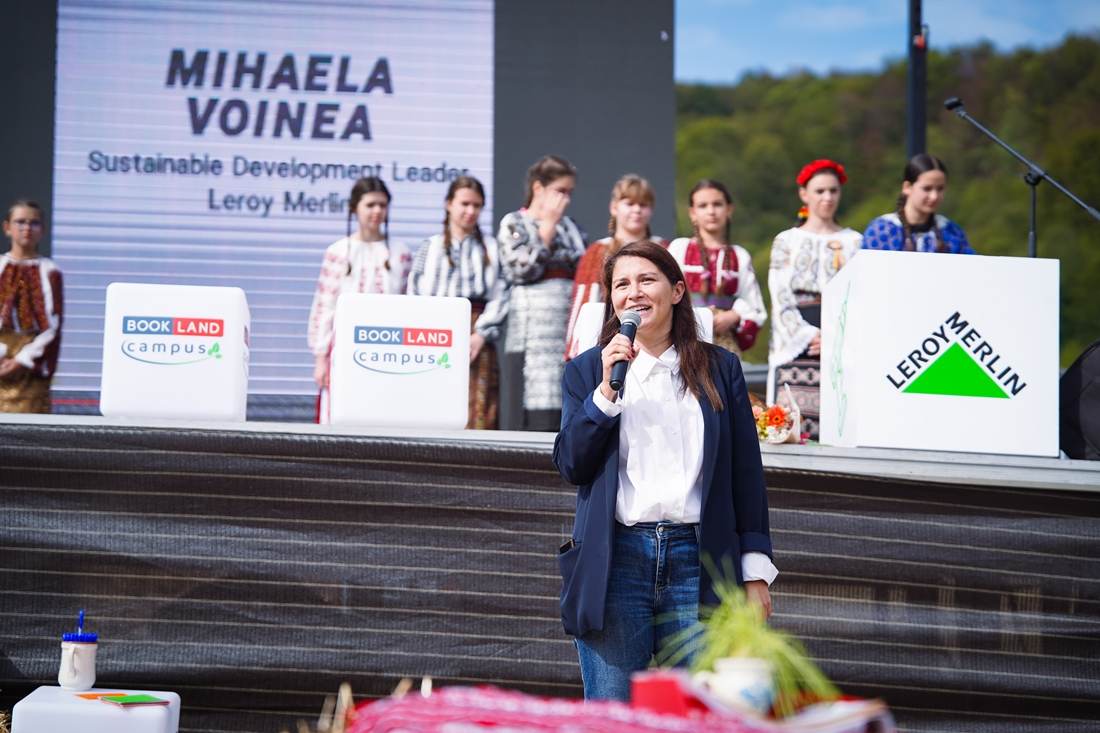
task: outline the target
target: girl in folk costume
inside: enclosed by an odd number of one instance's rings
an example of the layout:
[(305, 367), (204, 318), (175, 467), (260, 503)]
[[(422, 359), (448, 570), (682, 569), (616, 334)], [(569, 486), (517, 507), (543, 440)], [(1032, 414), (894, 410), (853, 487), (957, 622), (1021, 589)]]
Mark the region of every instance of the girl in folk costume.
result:
[(932, 155), (922, 153), (913, 157), (905, 167), (901, 192), (895, 212), (882, 215), (871, 221), (863, 235), (863, 248), (874, 249), (964, 254), (975, 254), (962, 228), (936, 211), (942, 202), (947, 183), (947, 169), (943, 162)]
[(825, 286), (846, 262), (859, 251), (862, 238), (858, 232), (840, 226), (835, 219), (843, 185), (848, 180), (843, 165), (823, 158), (805, 165), (796, 178), (805, 214), (805, 222), (778, 234), (772, 246), (768, 279), (773, 318), (769, 348), (768, 401), (775, 402), (777, 387), (787, 384), (801, 412), (803, 429), (816, 441), (819, 433), (820, 398), (821, 294)]
[(0, 256), (0, 412), (50, 413), (50, 384), (56, 368), (60, 345), (63, 301), (61, 273), (50, 259), (38, 255), (37, 249), (44, 232), (42, 207), (33, 201), (19, 200), (10, 206), (3, 222), (3, 231), (11, 243), (10, 251)]
[(716, 180), (704, 179), (695, 185), (689, 196), (689, 215), (695, 231), (695, 237), (674, 239), (668, 250), (682, 267), (693, 305), (709, 307), (714, 315), (713, 325), (714, 343), (738, 354), (752, 347), (758, 332), (768, 316), (749, 253), (744, 247), (730, 243), (730, 219), (733, 211), (732, 198), (725, 185)]
[(442, 233), (432, 236), (421, 245), (414, 259), (408, 283), (408, 295), (466, 297), (471, 301), (470, 376), (468, 429), (496, 429), (498, 405), (498, 375), (494, 343), (498, 338), (507, 310), (507, 288), (500, 271), (498, 248), (493, 237), (484, 238), (477, 223), (486, 199), (483, 186), (476, 178), (461, 175), (451, 183), (446, 195)]
[(592, 243), (579, 262), (574, 280), (570, 314), (566, 337), (566, 359), (570, 359), (596, 343), (581, 343), (585, 340), (574, 331), (581, 308), (586, 303), (593, 302), (602, 303), (605, 297), (601, 288), (603, 262), (626, 244), (646, 238), (665, 247), (665, 241), (652, 236), (649, 225), (655, 201), (654, 191), (647, 180), (635, 174), (627, 174), (620, 178), (613, 187), (609, 206), (610, 218), (608, 230), (609, 236)]
[[(315, 359), (314, 378), (320, 390), (318, 405), (318, 423), (329, 423), (329, 385), (335, 309), (339, 296), (344, 293), (401, 294), (405, 292), (412, 256), (403, 248), (391, 246), (388, 236), (388, 210), (392, 198), (388, 189), (379, 177), (360, 178), (353, 186), (349, 200), (348, 235), (330, 245), (326, 250), (311, 308), (308, 330), (308, 343)], [(353, 216), (359, 225), (354, 235), (350, 230)]]
[(565, 213), (572, 197), (576, 181), (576, 170), (569, 162), (557, 156), (547, 155), (534, 163), (528, 171), (525, 207), (502, 217), (498, 237), (502, 269), (510, 287), (509, 308), (501, 355), (501, 395), (500, 428), (510, 430), (557, 430), (560, 425), (562, 352), (569, 317), (570, 295), (577, 263), (585, 251), (585, 235)]

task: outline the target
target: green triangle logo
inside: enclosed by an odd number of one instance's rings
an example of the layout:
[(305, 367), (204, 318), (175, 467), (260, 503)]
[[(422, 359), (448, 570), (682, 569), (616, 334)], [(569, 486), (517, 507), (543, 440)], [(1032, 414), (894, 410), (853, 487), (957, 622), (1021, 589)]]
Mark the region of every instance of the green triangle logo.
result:
[(1007, 394), (971, 356), (969, 356), (958, 343), (954, 343), (903, 391), (907, 393), (996, 398), (1008, 398)]

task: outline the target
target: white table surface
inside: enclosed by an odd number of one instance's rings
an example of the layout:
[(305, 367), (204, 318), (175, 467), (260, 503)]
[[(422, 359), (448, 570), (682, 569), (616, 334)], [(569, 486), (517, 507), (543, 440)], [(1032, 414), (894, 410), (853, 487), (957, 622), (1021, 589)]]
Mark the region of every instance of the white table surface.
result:
[[(66, 730), (83, 733), (178, 733), (180, 698), (177, 693), (165, 691), (127, 690), (112, 688), (95, 688), (84, 691), (73, 691), (54, 686), (41, 686), (14, 706), (12, 716), (12, 733), (61, 733)], [(140, 705), (123, 707), (98, 700), (82, 699), (79, 695), (93, 693), (149, 694), (169, 701), (169, 705)]]

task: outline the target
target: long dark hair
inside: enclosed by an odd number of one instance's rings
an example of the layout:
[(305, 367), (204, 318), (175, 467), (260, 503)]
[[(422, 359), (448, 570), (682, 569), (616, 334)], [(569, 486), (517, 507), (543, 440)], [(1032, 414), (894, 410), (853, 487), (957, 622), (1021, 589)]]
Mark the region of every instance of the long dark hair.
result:
[[(351, 275), (350, 246), (351, 222), (355, 214), (358, 203), (363, 196), (369, 193), (381, 193), (385, 195), (387, 203), (387, 209), (384, 224), (383, 236), (388, 251), (389, 244), (388, 235), (389, 205), (392, 201), (392, 195), (382, 179), (376, 176), (360, 177), (353, 185), (349, 198), (346, 239), (347, 269), (346, 275)], [(385, 268), (390, 269), (389, 259), (387, 258)]]
[(527, 171), (525, 200), (524, 207), (529, 207), (533, 198), (533, 188), (535, 181), (545, 186), (558, 179), (567, 176), (577, 177), (576, 168), (567, 160), (557, 155), (547, 154), (536, 161)]
[[(484, 205), (486, 195), (483, 187), (479, 180), (472, 176), (461, 175), (452, 181), (445, 196), (445, 201), (448, 205), (460, 189), (471, 189), (480, 196)], [(455, 265), (452, 253), (452, 244), (449, 223), (449, 210), (445, 208), (445, 216), (443, 222), (443, 246), (445, 255), (451, 267)], [(488, 253), (485, 246), (481, 229), (479, 224), (475, 223), (473, 235), (482, 248), (483, 262), (487, 267), (489, 263)]]
[[(700, 400), (707, 399), (716, 411), (723, 410), (723, 404), (710, 372), (713, 347), (700, 340), (690, 296), (686, 293), (672, 308), (671, 340), (680, 358), (680, 371), (684, 387), (689, 390)], [(626, 245), (607, 258), (603, 266), (602, 281), (604, 292), (608, 294), (605, 306), (605, 319), (600, 338), (600, 345), (606, 345), (619, 331), (620, 323), (612, 304), (612, 279), (616, 262), (623, 257), (640, 257), (654, 264), (671, 285), (685, 281), (680, 266), (665, 248), (649, 240), (639, 240)]]
[[(948, 174), (945, 164), (939, 158), (927, 153), (919, 153), (909, 160), (904, 170), (903, 180), (911, 184), (915, 183), (922, 174), (931, 171), (941, 171), (946, 178)], [(900, 193), (897, 202), (897, 213), (903, 229), (903, 250), (908, 251), (915, 251), (915, 246), (911, 224), (907, 221), (904, 210), (907, 199), (906, 194)], [(941, 253), (947, 252), (948, 248), (943, 238), (933, 213), (931, 217), (931, 226), (936, 242), (936, 252)]]

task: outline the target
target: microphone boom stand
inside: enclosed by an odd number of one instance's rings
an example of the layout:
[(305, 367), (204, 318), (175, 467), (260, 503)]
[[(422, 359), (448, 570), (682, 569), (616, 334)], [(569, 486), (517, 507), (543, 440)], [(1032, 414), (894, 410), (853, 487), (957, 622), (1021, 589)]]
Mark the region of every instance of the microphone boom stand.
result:
[(1028, 236), (1028, 257), (1037, 257), (1037, 187), (1044, 179), (1059, 191), (1082, 208), (1095, 219), (1100, 221), (1100, 211), (1088, 205), (1030, 160), (1018, 152), (967, 113), (959, 97), (952, 97), (944, 101), (945, 108), (956, 113), (960, 118), (968, 122), (1004, 149), (1028, 168), (1022, 179), (1030, 186), (1030, 228)]

